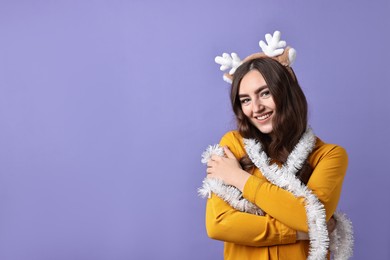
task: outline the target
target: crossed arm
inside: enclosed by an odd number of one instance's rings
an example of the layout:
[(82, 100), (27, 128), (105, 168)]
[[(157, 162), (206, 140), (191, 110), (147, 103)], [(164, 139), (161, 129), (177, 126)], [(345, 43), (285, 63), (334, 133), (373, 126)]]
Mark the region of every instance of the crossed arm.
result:
[[(236, 158), (242, 157), (243, 148), (232, 133), (229, 133), (222, 138), (220, 144), (229, 148), (226, 152), (227, 158), (213, 158), (208, 169), (208, 177), (224, 179), (225, 183), (235, 186), (241, 190), (245, 198), (254, 203), (267, 212), (267, 216), (257, 216), (235, 210), (222, 200), (214, 195), (207, 201), (206, 216), (206, 226), (209, 236), (215, 239), (251, 246), (266, 246), (293, 243), (300, 239), (306, 239), (300, 236), (308, 231), (306, 214), (303, 199), (295, 197), (289, 192), (270, 183), (263, 178), (248, 174), (240, 168)], [(327, 146), (326, 148), (314, 153), (311, 157), (311, 164), (315, 166), (312, 176), (308, 184), (309, 188), (313, 191), (324, 205), (327, 213), (327, 220), (329, 220), (336, 209), (347, 164), (347, 156), (343, 148), (336, 146)]]

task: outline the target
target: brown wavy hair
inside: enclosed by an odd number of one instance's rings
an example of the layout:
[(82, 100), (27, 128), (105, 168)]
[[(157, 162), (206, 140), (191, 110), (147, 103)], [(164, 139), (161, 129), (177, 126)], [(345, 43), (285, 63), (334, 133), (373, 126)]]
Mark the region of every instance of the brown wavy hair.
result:
[[(298, 82), (292, 69), (288, 69), (277, 61), (270, 58), (257, 58), (244, 63), (238, 68), (234, 74), (231, 90), (231, 104), (236, 117), (238, 130), (242, 137), (255, 139), (261, 142), (263, 149), (273, 161), (280, 163), (286, 162), (287, 158), (301, 138), (307, 127), (307, 121), (308, 107), (306, 98)], [(258, 70), (264, 78), (275, 103), (276, 109), (272, 122), (273, 127), (272, 136), (268, 134), (264, 134), (257, 129), (245, 115), (242, 110), (241, 103), (239, 97), (239, 90), (242, 78), (251, 70)], [(308, 183), (312, 170), (307, 160), (302, 168), (298, 171), (297, 176), (304, 184)], [(251, 170), (254, 166), (247, 155), (240, 159), (241, 166), (246, 170)]]

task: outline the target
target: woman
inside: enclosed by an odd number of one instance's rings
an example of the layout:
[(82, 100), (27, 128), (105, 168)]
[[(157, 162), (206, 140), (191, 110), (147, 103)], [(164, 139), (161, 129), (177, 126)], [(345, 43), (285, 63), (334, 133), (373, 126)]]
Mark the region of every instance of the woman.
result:
[[(237, 122), (237, 130), (229, 132), (223, 136), (220, 142), (223, 152), (209, 156), (207, 160), (207, 178), (203, 188), (212, 186), (211, 180), (223, 180), (224, 190), (209, 189), (210, 197), (207, 202), (206, 211), (206, 230), (211, 238), (224, 241), (224, 259), (299, 259), (328, 259), (328, 237), (326, 222), (330, 220), (337, 207), (347, 166), (347, 154), (342, 147), (324, 142), (312, 134), (307, 122), (307, 104), (306, 99), (289, 64), (285, 65), (276, 58), (270, 58), (263, 55), (249, 56), (234, 72), (231, 90), (231, 101)], [(234, 202), (232, 197), (238, 189), (238, 199)], [(249, 207), (255, 207), (258, 211), (250, 212)], [(237, 205), (246, 200), (241, 208)]]

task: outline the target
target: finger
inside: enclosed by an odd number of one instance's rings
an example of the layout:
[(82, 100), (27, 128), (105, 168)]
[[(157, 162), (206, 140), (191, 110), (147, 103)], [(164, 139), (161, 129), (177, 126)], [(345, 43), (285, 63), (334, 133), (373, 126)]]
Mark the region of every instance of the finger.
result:
[(208, 174), (207, 173), (206, 178), (211, 179), (211, 178), (215, 178), (214, 175), (210, 174)]
[(221, 157), (217, 155), (213, 155), (210, 157), (211, 161), (218, 161), (222, 158)]
[(228, 158), (232, 159), (236, 159), (236, 157), (234, 155), (227, 146), (222, 147), (224, 148), (224, 151), (227, 157)]
[(216, 161), (210, 160), (209, 160), (207, 164), (207, 166), (208, 168), (216, 166)]

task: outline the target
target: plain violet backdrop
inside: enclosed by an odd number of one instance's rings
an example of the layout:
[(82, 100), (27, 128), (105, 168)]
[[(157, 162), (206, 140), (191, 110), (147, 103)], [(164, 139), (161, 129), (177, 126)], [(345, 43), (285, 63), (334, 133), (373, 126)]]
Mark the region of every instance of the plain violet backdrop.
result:
[(200, 154), (210, 144), (217, 143), (225, 132), (235, 127), (228, 96), (229, 87), (222, 79), (222, 73), (213, 58), (223, 52), (238, 52), (241, 57), (259, 51), (258, 42), (266, 33), (281, 30), (283, 39), (297, 50), (297, 59), (293, 67), (308, 98), (310, 109), (310, 123), (317, 135), (325, 141), (342, 145), (349, 152), (349, 166), (339, 206), (353, 220), (355, 231), (355, 251), (353, 259), (390, 259), (389, 146), (390, 77), (389, 52), (390, 1), (293, 1), (289, 0), (243, 1), (224, 0), (206, 1), (67, 0), (49, 1), (0, 0), (0, 260), (41, 260), (210, 259), (222, 259), (223, 243), (208, 238), (204, 227), (205, 201), (197, 196), (197, 190), (205, 175), (205, 168), (200, 162)]

